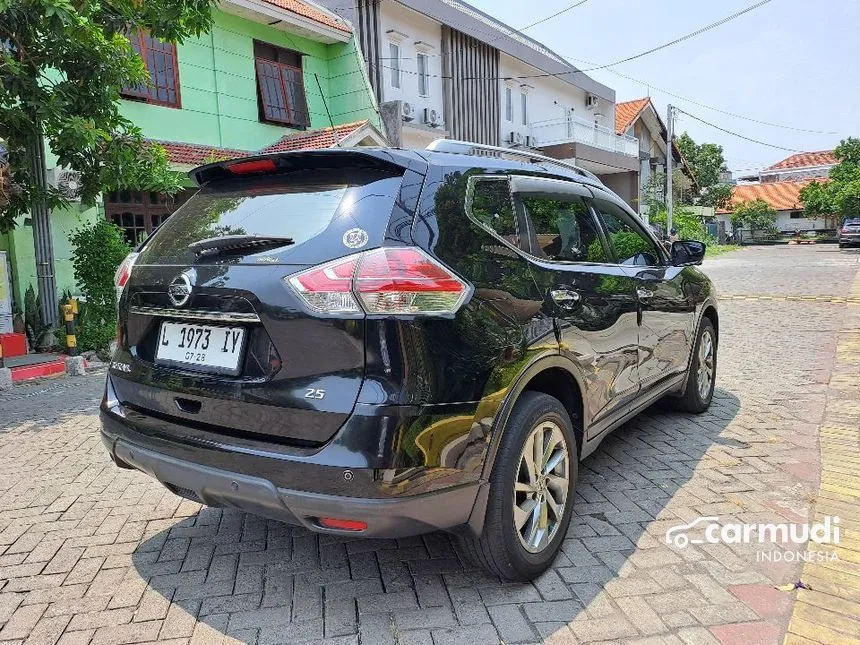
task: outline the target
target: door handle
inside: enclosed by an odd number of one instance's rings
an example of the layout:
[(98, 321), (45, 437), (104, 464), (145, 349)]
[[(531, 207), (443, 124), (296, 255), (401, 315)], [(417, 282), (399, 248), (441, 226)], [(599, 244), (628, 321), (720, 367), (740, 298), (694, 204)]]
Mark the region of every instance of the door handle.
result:
[(641, 287), (637, 289), (637, 295), (640, 300), (649, 300), (654, 296), (654, 292), (648, 289), (642, 288)]
[(571, 308), (581, 301), (581, 297), (578, 292), (566, 289), (550, 290), (550, 295), (555, 304), (564, 308)]

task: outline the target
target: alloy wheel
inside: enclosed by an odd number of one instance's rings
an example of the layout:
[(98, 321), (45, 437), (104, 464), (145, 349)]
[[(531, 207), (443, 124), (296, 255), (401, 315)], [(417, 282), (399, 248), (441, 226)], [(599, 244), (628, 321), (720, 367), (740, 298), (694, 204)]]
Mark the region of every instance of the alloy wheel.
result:
[(714, 373), (714, 347), (713, 338), (710, 330), (705, 330), (700, 340), (697, 365), (697, 386), (699, 395), (702, 400), (706, 401), (710, 393), (712, 385)]
[(552, 541), (561, 526), (568, 494), (570, 470), (570, 457), (565, 437), (559, 425), (552, 421), (545, 420), (536, 425), (528, 437), (521, 452), (513, 495), (513, 506), (514, 524), (521, 544), (529, 553), (539, 553)]

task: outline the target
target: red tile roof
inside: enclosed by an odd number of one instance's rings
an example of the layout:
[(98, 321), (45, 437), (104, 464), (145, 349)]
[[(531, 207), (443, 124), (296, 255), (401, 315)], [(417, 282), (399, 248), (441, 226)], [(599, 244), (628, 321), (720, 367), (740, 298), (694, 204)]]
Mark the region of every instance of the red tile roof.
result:
[(262, 153), (282, 152), (306, 149), (315, 149), (332, 147), (342, 140), (347, 137), (366, 124), (367, 120), (355, 122), (317, 130), (295, 133), (284, 136), (278, 141), (262, 149)]
[(732, 206), (747, 201), (763, 200), (774, 209), (779, 211), (790, 210), (801, 210), (804, 206), (800, 203), (799, 194), (802, 188), (810, 183), (810, 181), (783, 181), (754, 184), (737, 184), (733, 189), (729, 208), (720, 210), (719, 212), (729, 212)]
[(300, 0), (262, 0), (266, 3), (289, 11), (327, 26), (350, 34), (352, 31), (348, 24), (338, 20), (332, 15), (325, 12), (320, 9)]
[(832, 150), (825, 150), (825, 151), (797, 153), (765, 169), (766, 171), (795, 169), (809, 167), (835, 165), (839, 163)]
[(247, 151), (178, 142), (152, 140), (164, 148), (171, 163), (186, 165), (196, 165), (257, 154), (253, 151)]
[(634, 122), (651, 101), (649, 97), (639, 99), (616, 104), (616, 109), (615, 128), (617, 134), (624, 134), (627, 130)]
[[(315, 130), (299, 132), (286, 135), (274, 143), (259, 150), (241, 150), (170, 141), (149, 140), (165, 148), (170, 163), (195, 166), (218, 161), (255, 155), (309, 149), (320, 149), (332, 147), (369, 122), (366, 120)], [(338, 135), (335, 140), (334, 132)]]

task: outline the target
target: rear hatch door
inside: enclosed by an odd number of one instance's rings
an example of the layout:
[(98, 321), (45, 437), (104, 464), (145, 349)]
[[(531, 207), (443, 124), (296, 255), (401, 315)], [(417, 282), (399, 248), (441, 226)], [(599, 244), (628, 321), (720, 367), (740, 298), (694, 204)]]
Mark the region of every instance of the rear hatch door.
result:
[(366, 164), (357, 154), (352, 161), (328, 167), (317, 160), (309, 169), (296, 162), (288, 172), (234, 176), (219, 171), (198, 193), (172, 215), (145, 244), (133, 268), (120, 300), (120, 344), (114, 360), (115, 388), (120, 402), (147, 413), (179, 418), (224, 433), (304, 445), (323, 444), (339, 429), (354, 407), (364, 375), (364, 315), (328, 316), (312, 313), (286, 284), (286, 277), (336, 258), (382, 245), (406, 170), (394, 165)]

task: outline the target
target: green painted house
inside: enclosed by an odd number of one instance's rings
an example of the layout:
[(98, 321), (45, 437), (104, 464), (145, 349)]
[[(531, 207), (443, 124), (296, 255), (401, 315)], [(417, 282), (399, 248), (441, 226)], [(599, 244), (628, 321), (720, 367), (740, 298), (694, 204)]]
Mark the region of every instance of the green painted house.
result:
[[(177, 45), (162, 42), (140, 33), (131, 42), (149, 68), (152, 85), (124, 89), (121, 110), (152, 140), (164, 146), (175, 170), (184, 172), (201, 163), (251, 153), (349, 145), (383, 145), (377, 106), (351, 25), (326, 10), (303, 0), (224, 0), (213, 13), (214, 25), (210, 32)], [(106, 194), (95, 208), (76, 206), (51, 213), (57, 291), (76, 291), (70, 262), (69, 233), (82, 223), (103, 216), (123, 227), (130, 242), (140, 241), (194, 192), (190, 189), (172, 197), (132, 190)], [(14, 303), (21, 308), (27, 286), (36, 284), (32, 222), (25, 216), (14, 230), (0, 237), (0, 251), (8, 251)], [(57, 176), (49, 160), (49, 179)]]

